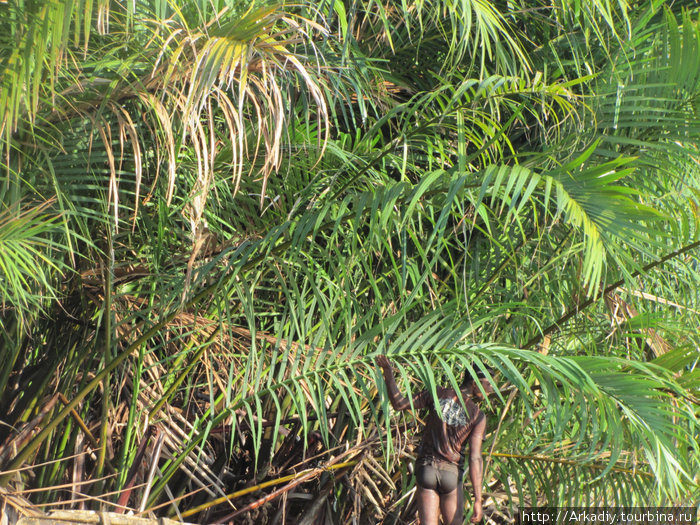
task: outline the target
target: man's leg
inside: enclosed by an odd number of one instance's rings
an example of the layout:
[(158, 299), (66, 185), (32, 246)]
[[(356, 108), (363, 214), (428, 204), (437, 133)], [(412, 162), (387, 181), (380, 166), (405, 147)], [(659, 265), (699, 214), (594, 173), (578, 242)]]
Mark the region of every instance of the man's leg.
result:
[(435, 490), (423, 488), (417, 485), (416, 491), (419, 520), (420, 525), (438, 525), (438, 523), (440, 512), (440, 505), (441, 497)]
[(445, 525), (463, 525), (464, 513), (464, 502), (463, 487), (461, 482), (456, 489), (451, 492), (439, 496), (441, 516)]

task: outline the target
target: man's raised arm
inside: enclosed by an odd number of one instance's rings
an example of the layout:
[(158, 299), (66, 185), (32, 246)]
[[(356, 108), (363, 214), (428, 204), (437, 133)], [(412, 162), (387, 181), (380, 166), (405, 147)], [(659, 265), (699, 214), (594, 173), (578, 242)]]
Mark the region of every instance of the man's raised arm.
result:
[(389, 397), (392, 406), (396, 411), (408, 409), (410, 405), (409, 400), (401, 394), (396, 383), (391, 363), (385, 355), (381, 355), (377, 357), (376, 362), (382, 369), (383, 374)]

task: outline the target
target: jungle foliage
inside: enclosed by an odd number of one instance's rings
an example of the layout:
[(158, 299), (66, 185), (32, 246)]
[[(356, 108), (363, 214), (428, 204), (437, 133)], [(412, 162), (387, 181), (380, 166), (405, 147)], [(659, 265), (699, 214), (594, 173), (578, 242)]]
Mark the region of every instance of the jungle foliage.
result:
[(499, 390), (486, 405), (484, 508), (488, 520), (505, 523), (523, 506), (691, 504), (700, 500), (699, 462), (700, 318), (700, 11), (695, 2), (604, 0), (419, 1), (341, 0), (283, 3), (230, 0), (19, 0), (0, 3), (0, 485), (5, 502), (24, 512), (48, 508), (99, 508), (210, 523), (243, 520), (258, 523), (410, 523), (416, 518), (410, 470), (419, 428), (415, 415), (392, 413), (374, 358), (389, 354), (405, 392), (460, 382), (462, 373), (492, 367), (488, 378)]

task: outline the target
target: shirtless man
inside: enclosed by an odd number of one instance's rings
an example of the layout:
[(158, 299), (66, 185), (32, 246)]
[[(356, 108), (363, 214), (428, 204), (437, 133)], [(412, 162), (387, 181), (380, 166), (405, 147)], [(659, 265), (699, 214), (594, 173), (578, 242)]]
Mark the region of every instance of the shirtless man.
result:
[[(464, 449), (468, 440), (470, 449), (469, 460), (469, 471), (474, 493), (473, 515), (470, 522), (477, 523), (483, 518), (481, 489), (483, 472), (483, 462), (481, 448), (486, 426), (485, 417), (476, 404), (484, 399), (483, 392), (468, 372), (460, 388), (464, 404), (464, 408), (454, 388), (436, 388), (441, 414), (436, 412), (431, 392), (427, 389), (413, 397), (413, 409), (428, 408), (429, 412), (418, 453), (415, 469), (419, 520), (421, 525), (438, 525), (441, 518), (444, 525), (461, 525), (463, 521), (464, 497), (462, 488), (464, 456)], [(394, 410), (405, 410), (411, 407), (410, 401), (399, 392), (390, 362), (386, 356), (381, 355), (375, 360), (382, 369), (390, 401)], [(487, 394), (494, 391), (486, 379), (480, 378), (483, 390)]]

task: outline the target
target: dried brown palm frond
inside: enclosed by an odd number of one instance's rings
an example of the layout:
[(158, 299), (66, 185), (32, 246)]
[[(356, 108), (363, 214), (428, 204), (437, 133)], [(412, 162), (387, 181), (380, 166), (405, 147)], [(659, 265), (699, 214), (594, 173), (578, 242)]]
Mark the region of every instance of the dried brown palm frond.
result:
[[(83, 510), (55, 510), (47, 513), (40, 513), (36, 515), (27, 515), (20, 517), (8, 513), (8, 517), (13, 525), (52, 525), (56, 524), (77, 525), (167, 525), (181, 524), (181, 521), (175, 521), (165, 518), (148, 518), (126, 515), (110, 512), (106, 512)], [(3, 510), (3, 518), (6, 517)]]
[[(298, 78), (307, 96), (314, 104), (320, 129), (325, 129), (324, 145), (328, 135), (328, 112), (320, 83), (322, 79), (320, 72), (294, 51), (298, 45), (313, 43), (309, 38), (311, 32), (323, 34), (325, 30), (315, 22), (285, 13), (277, 6), (251, 10), (241, 17), (228, 21), (223, 11), (203, 27), (190, 27), (184, 19), (178, 18), (164, 22), (158, 30), (163, 32), (161, 50), (148, 84), (149, 88), (156, 89), (180, 117), (183, 139), (191, 142), (197, 161), (197, 179), (190, 201), (193, 233), (200, 221), (212, 181), (217, 146), (215, 113), (219, 113), (226, 123), (231, 154), (232, 181), (235, 195), (245, 171), (252, 173), (256, 158), (261, 155), (262, 163), (260, 170), (262, 177), (261, 206), (269, 175), (280, 166), (284, 131), (290, 104), (294, 103), (286, 92), (282, 80), (288, 77)], [(174, 174), (171, 172), (166, 199), (171, 200), (175, 186)], [(250, 136), (251, 122), (255, 131)]]
[[(639, 323), (639, 313), (635, 307), (625, 301), (616, 293), (612, 291), (605, 295), (604, 299), (610, 313), (613, 328), (612, 332), (629, 322), (635, 323)], [(650, 327), (646, 328), (642, 327), (638, 330), (644, 337), (645, 343), (655, 358), (666, 353), (672, 348), (655, 329)]]
[(16, 523), (24, 517), (35, 518), (43, 516), (42, 510), (33, 504), (20, 493), (13, 492), (4, 488), (0, 488), (0, 519), (4, 523)]

